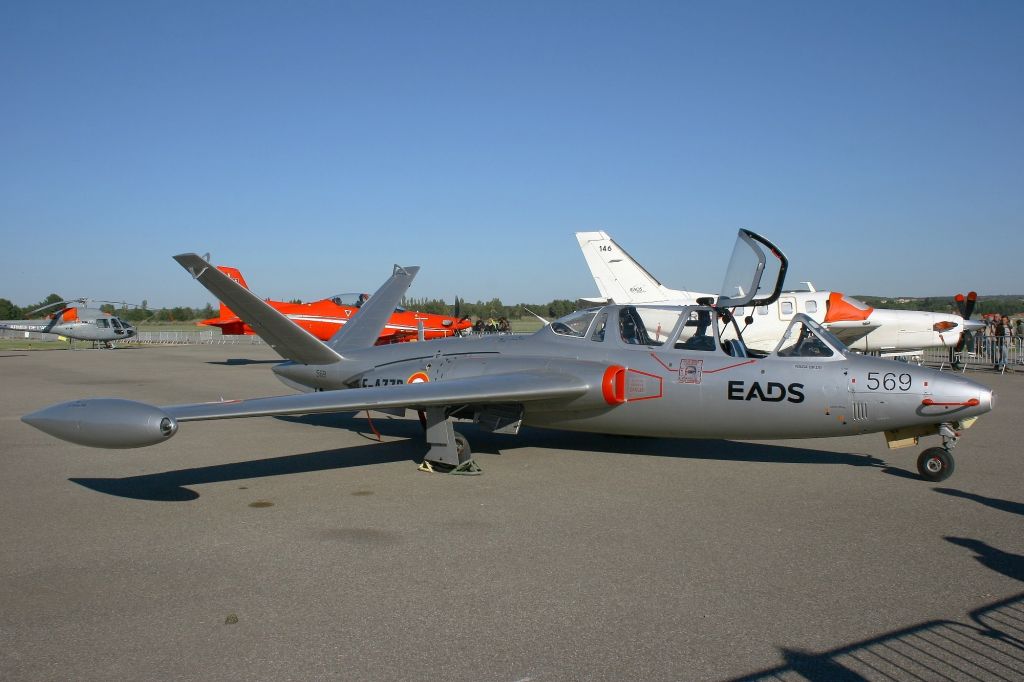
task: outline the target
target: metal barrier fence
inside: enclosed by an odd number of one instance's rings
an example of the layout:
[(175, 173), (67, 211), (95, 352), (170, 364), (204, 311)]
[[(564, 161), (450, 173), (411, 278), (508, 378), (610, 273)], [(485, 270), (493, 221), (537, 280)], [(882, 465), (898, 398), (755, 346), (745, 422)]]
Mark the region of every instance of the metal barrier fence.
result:
[[(988, 342), (980, 339), (975, 343), (967, 344), (959, 353), (952, 349), (938, 348), (925, 349), (921, 355), (921, 359), (924, 363), (942, 368), (953, 366), (964, 371), (968, 370), (991, 369), (995, 368), (1002, 353), (1001, 344), (997, 342)], [(1008, 369), (1015, 369), (1024, 365), (1024, 338), (1016, 337), (1009, 340), (1005, 364)]]
[(33, 340), (50, 341), (54, 341), (58, 340), (57, 335), (26, 331), (6, 329), (0, 329), (0, 339)]
[(212, 330), (198, 330), (194, 331), (159, 331), (155, 332), (141, 331), (130, 341), (133, 343), (175, 345), (204, 345), (219, 344), (234, 345), (263, 345), (264, 341), (260, 337), (253, 335), (223, 335)]
[[(264, 341), (260, 337), (253, 335), (221, 335), (219, 331), (209, 330), (197, 330), (193, 331), (141, 331), (130, 339), (113, 342), (120, 345), (131, 344), (189, 345), (226, 344), (233, 345), (263, 345)], [(10, 330), (0, 330), (0, 338), (5, 339), (25, 340), (66, 343), (66, 340), (55, 334)], [(87, 344), (87, 341), (79, 341), (75, 344)]]

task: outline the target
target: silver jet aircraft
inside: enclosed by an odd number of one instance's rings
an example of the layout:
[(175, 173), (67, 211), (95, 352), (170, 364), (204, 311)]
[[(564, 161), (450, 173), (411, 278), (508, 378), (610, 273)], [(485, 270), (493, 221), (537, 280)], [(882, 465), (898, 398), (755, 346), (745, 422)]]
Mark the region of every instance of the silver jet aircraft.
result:
[[(0, 329), (56, 334), (68, 339), (70, 344), (73, 339), (103, 343), (109, 346), (109, 342), (127, 339), (136, 336), (136, 330), (132, 325), (100, 309), (87, 307), (86, 303), (88, 299), (78, 299), (74, 301), (62, 301), (48, 305), (30, 312), (32, 314), (63, 305), (61, 309), (43, 319), (7, 320), (0, 321)], [(78, 303), (82, 305), (66, 305), (70, 303)]]
[[(419, 268), (400, 266), (354, 318), (326, 343), (320, 342), (195, 254), (178, 255), (176, 260), (259, 333), (287, 360), (272, 369), (283, 382), (306, 393), (244, 400), (159, 407), (120, 399), (83, 399), (52, 406), (22, 417), (24, 421), (54, 436), (83, 445), (115, 449), (152, 445), (169, 439), (183, 422), (231, 418), (378, 410), (419, 410), (429, 448), (423, 468), (462, 473), (478, 471), (467, 440), (453, 429), (453, 419), (471, 419), (488, 431), (516, 434), (522, 425), (601, 433), (669, 437), (771, 439), (823, 437), (884, 432), (891, 447), (914, 445), (921, 436), (940, 435), (943, 445), (925, 450), (917, 460), (921, 476), (934, 482), (947, 478), (953, 471), (952, 451), (963, 429), (994, 406), (993, 391), (958, 375), (853, 353), (823, 327), (805, 315), (797, 315), (774, 352), (762, 353), (747, 350), (730, 308), (769, 303), (779, 296), (786, 268), (786, 257), (763, 237), (741, 229), (725, 287), (716, 301), (680, 308), (613, 304), (573, 313), (528, 336), (505, 335), (373, 346), (382, 328)], [(657, 340), (649, 336), (650, 318), (675, 321)]]

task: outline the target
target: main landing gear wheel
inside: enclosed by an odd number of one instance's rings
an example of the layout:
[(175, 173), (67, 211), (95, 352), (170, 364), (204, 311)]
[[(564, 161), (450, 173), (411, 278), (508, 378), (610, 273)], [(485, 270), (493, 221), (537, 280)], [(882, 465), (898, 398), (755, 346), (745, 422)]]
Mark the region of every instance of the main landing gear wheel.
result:
[(423, 420), (426, 426), (425, 435), (429, 449), (420, 467), (420, 471), (469, 475), (480, 474), (482, 470), (472, 458), (471, 449), (467, 438), (453, 429), (451, 420), (444, 408), (431, 407), (423, 411)]
[(917, 462), (918, 472), (923, 479), (932, 482), (939, 482), (947, 479), (953, 474), (955, 466), (952, 454), (943, 447), (933, 447), (925, 450), (919, 455)]
[(446, 463), (424, 459), (418, 470), (432, 473), (446, 473), (458, 475), (478, 475), (483, 472), (481, 468), (472, 458), (472, 452), (467, 438), (460, 433), (453, 431), (453, 438), (458, 458), (460, 463), (454, 467)]
[(472, 458), (472, 454), (470, 446), (467, 438), (462, 434), (458, 432), (454, 432), (454, 438), (459, 461), (464, 462)]

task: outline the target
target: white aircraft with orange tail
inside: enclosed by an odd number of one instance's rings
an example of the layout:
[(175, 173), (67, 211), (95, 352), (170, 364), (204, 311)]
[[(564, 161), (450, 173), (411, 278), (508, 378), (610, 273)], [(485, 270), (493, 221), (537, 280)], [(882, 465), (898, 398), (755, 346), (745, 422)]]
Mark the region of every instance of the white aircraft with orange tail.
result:
[[(324, 299), (307, 303), (297, 303), (264, 299), (268, 304), (318, 339), (326, 341), (332, 338), (360, 309), (369, 296), (365, 294), (352, 293), (335, 295)], [(454, 336), (471, 327), (473, 323), (467, 318), (460, 318), (457, 313), (453, 316), (425, 313), (396, 308), (383, 329), (377, 343), (383, 344), (417, 340), (427, 340)], [(204, 320), (197, 324), (218, 327), (224, 335), (252, 335), (257, 333), (232, 310), (220, 302), (218, 317)], [(249, 288), (240, 271), (234, 267), (217, 266), (215, 267), (244, 288)]]
[[(830, 331), (852, 350), (890, 355), (909, 355), (931, 347), (956, 348), (961, 342), (963, 333), (983, 329), (983, 323), (966, 319), (962, 315), (918, 311), (874, 308), (852, 297), (833, 291), (816, 291), (812, 287), (807, 291), (786, 291), (772, 304), (735, 310), (736, 319), (745, 321), (744, 338), (749, 347), (761, 350), (773, 348), (780, 340), (796, 314), (804, 313)], [(712, 294), (670, 289), (662, 284), (603, 231), (593, 232), (577, 232), (576, 236), (600, 293), (600, 298), (583, 299), (590, 302), (609, 302), (619, 304), (651, 304), (692, 305)], [(976, 295), (972, 293), (968, 296), (972, 302)]]

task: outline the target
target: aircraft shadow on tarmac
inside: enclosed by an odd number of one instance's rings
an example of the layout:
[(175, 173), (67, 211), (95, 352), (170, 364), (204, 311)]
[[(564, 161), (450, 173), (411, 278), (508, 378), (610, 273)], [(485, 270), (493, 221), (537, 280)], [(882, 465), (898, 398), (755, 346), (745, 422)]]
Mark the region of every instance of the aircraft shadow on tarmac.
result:
[(941, 487), (932, 489), (940, 493), (973, 501), (978, 503), (1001, 511), (1024, 516), (1024, 503), (1017, 502), (984, 496), (955, 489)]
[[(498, 455), (518, 448), (537, 447), (560, 450), (615, 454), (631, 454), (664, 457), (753, 462), (774, 462), (796, 464), (837, 464), (883, 468), (887, 466), (883, 460), (864, 454), (835, 452), (786, 446), (711, 439), (686, 439), (622, 436), (524, 427), (518, 436), (490, 433), (468, 423), (456, 423), (456, 430), (466, 434), (474, 452)], [(371, 439), (376, 438), (365, 417), (348, 413), (276, 417), (283, 421), (358, 432)], [(383, 435), (416, 439), (423, 433), (417, 421), (375, 416), (372, 425)], [(907, 477), (917, 478), (908, 472)]]
[(209, 361), (205, 364), (229, 366), (255, 365), (266, 364), (281, 364), (281, 359), (269, 359), (257, 360), (245, 358), (230, 358), (223, 361)]
[[(349, 415), (314, 415), (299, 417), (277, 417), (281, 420), (328, 428), (341, 428), (358, 433), (372, 442), (365, 445), (121, 478), (73, 478), (69, 480), (95, 491), (126, 498), (155, 501), (191, 501), (200, 495), (186, 486), (405, 461), (419, 462), (427, 450), (421, 439), (422, 431), (418, 421), (374, 416), (372, 428), (365, 418)], [(488, 433), (470, 424), (459, 425), (459, 430), (468, 433), (473, 449), (479, 453), (494, 454), (521, 447), (538, 447), (568, 451), (579, 451), (729, 461), (802, 464), (825, 464), (885, 468), (884, 461), (870, 456), (773, 445), (716, 440), (641, 438), (608, 436), (536, 429), (527, 429), (519, 437)], [(374, 429), (383, 435), (401, 439), (378, 442)]]
[[(786, 664), (735, 679), (735, 681), (806, 679), (815, 682), (835, 682), (886, 679), (951, 680), (955, 679), (994, 680), (1020, 679), (1020, 672), (1024, 667), (1024, 592), (970, 611), (968, 623), (949, 620), (932, 620), (818, 653), (784, 647), (779, 650)], [(945, 537), (947, 541), (975, 552), (975, 559), (990, 569), (1024, 582), (1024, 556), (1005, 552), (980, 541), (968, 538)]]
[(248, 461), (193, 468), (121, 478), (72, 478), (68, 480), (98, 492), (133, 499), (153, 501), (190, 501), (198, 498), (199, 494), (185, 486), (312, 472), (402, 461), (416, 461), (415, 455), (422, 456), (421, 448), (412, 449), (406, 441), (393, 441), (340, 449), (335, 449)]

